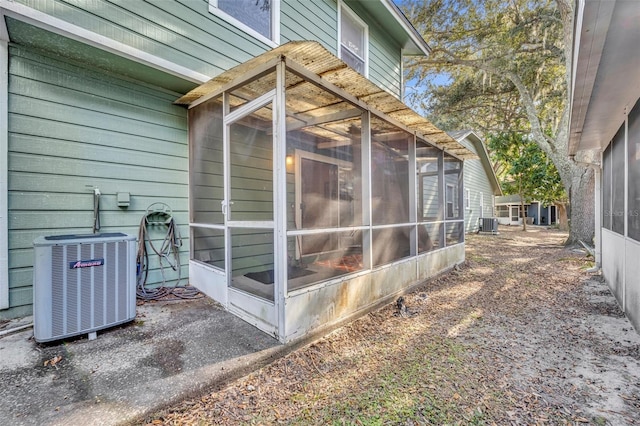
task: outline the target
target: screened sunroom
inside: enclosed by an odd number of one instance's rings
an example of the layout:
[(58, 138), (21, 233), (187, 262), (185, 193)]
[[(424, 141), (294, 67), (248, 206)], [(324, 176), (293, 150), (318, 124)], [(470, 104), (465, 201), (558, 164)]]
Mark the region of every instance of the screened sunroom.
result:
[(393, 298), (414, 285), (465, 260), (462, 191), (463, 159), (473, 154), (393, 97), (354, 71), (316, 42), (291, 42), (233, 68), (177, 100), (189, 107), (190, 205), (190, 283), (245, 320), (285, 342), (350, 318)]

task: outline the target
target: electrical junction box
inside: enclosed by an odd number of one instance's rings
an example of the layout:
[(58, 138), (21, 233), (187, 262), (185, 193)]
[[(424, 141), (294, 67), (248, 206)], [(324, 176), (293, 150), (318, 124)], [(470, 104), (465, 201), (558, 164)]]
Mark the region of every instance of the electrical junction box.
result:
[(136, 237), (122, 233), (103, 233), (98, 234), (39, 237), (34, 241), (35, 258), (33, 279), (34, 303), (34, 337), (37, 342), (46, 342), (82, 334), (95, 335), (95, 331), (127, 322), (135, 319), (136, 309)]
[(121, 207), (126, 208), (130, 206), (130, 193), (128, 192), (118, 192), (116, 195), (118, 208), (119, 207)]

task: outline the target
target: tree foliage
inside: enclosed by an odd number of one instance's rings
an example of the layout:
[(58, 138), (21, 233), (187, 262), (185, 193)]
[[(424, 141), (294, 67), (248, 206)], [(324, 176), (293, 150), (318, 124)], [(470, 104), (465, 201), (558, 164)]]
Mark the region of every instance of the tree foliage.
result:
[(568, 143), (570, 69), (573, 5), (572, 0), (482, 0), (404, 0), (399, 4), (408, 18), (431, 46), (433, 52), (427, 57), (417, 57), (409, 61), (406, 67), (407, 99), (415, 108), (426, 112), (432, 121), (445, 130), (473, 129), (485, 136), (492, 134), (513, 134), (526, 135), (555, 165), (571, 202), (573, 222), (570, 239), (590, 240), (593, 236), (593, 189), (593, 172), (569, 156)]
[[(524, 133), (541, 132), (538, 136), (550, 143), (554, 143), (553, 137), (546, 137), (545, 133), (552, 135), (558, 134), (566, 99), (566, 76), (563, 31), (563, 22), (555, 2), (532, 2), (521, 0), (488, 0), (480, 2), (473, 0), (407, 0), (403, 3), (408, 15), (433, 48), (430, 57), (413, 59), (407, 68), (407, 81), (417, 82), (421, 90), (411, 90), (407, 99), (427, 112), (437, 124), (447, 128), (475, 128), (486, 133), (512, 131)], [(536, 120), (531, 120), (528, 109), (533, 110)], [(443, 85), (443, 75), (448, 77)]]
[[(498, 176), (504, 193), (508, 195), (515, 194), (520, 195), (523, 207), (525, 202), (537, 201), (545, 205), (550, 205), (565, 200), (566, 195), (556, 168), (539, 146), (521, 134), (511, 132), (491, 135), (488, 139), (488, 146), (494, 159), (499, 163), (505, 165)], [(522, 222), (526, 230), (526, 222)]]

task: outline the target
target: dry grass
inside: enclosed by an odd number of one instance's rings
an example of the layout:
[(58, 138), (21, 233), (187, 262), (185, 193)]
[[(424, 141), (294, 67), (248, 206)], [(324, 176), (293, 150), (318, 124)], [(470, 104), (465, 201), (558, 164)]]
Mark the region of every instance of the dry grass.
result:
[[(527, 233), (514, 229), (504, 229), (499, 236), (472, 235), (467, 238), (467, 260), (461, 269), (429, 282), (404, 298), (411, 316), (398, 316), (394, 304), (372, 313), (232, 384), (222, 391), (190, 400), (148, 419), (148, 423), (174, 425), (236, 424), (399, 425), (428, 424), (635, 424), (640, 403), (639, 372), (630, 373), (623, 384), (603, 382), (613, 358), (621, 355), (605, 349), (613, 338), (594, 333), (591, 321), (598, 318), (585, 288), (586, 268), (591, 262), (584, 254), (561, 246), (566, 234), (536, 227)], [(638, 365), (638, 358), (628, 349), (624, 366)], [(589, 374), (599, 368), (605, 372)]]

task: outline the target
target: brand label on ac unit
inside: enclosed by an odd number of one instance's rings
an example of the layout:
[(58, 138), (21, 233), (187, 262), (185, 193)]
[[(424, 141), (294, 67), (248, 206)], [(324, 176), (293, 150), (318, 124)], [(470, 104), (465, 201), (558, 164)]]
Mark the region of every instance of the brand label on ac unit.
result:
[(100, 258), (102, 259), (80, 260), (73, 262), (69, 262), (69, 265), (70, 269), (75, 269), (91, 267), (104, 265), (104, 258)]

